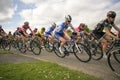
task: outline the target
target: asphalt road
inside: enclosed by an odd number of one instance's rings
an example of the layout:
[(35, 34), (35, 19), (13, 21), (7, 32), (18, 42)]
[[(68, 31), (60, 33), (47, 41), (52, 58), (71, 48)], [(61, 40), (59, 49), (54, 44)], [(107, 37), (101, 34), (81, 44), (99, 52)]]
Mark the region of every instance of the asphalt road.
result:
[[(107, 60), (105, 59), (104, 58), (98, 61), (91, 60), (90, 62), (86, 63), (81, 62), (75, 58), (76, 57), (72, 54), (69, 54), (71, 55), (64, 57), (66, 58), (61, 58), (57, 57), (54, 53), (49, 53), (45, 51), (47, 50), (42, 50), (41, 54), (39, 55), (34, 55), (33, 53), (29, 52), (28, 52), (24, 54), (20, 53), (19, 51), (13, 50), (12, 51), (17, 54), (8, 55), (10, 56), (6, 58), (8, 59), (6, 62), (23, 62), (36, 61), (41, 60), (51, 62), (57, 63), (58, 64), (69, 68), (72, 69), (83, 72), (90, 75), (100, 78), (102, 80), (120, 80), (120, 76), (119, 76), (112, 72), (107, 63)], [(0, 64), (1, 62), (4, 63), (6, 59), (5, 60), (6, 56), (4, 54), (4, 56), (0, 54)], [(3, 60), (2, 57), (3, 58), (5, 59)]]

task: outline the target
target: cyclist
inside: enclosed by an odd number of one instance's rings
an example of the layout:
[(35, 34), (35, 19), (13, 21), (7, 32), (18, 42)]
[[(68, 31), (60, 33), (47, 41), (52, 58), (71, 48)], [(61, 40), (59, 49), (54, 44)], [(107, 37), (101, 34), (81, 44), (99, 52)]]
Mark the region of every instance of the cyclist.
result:
[(32, 34), (33, 32), (29, 25), (29, 21), (28, 23), (27, 21), (23, 23), (25, 24), (22, 26), (22, 30), (21, 34), (25, 37), (29, 37), (28, 36), (27, 30), (29, 29)]
[(47, 30), (45, 33), (45, 36), (52, 42), (54, 38), (53, 32), (57, 25), (55, 24), (57, 23), (52, 23), (52, 24)]
[(37, 28), (33, 28), (35, 29), (32, 31), (33, 32), (28, 35), (32, 36), (37, 33), (38, 29)]
[(28, 39), (29, 34), (27, 32), (28, 28), (32, 34), (33, 32), (29, 25), (29, 22), (25, 21), (27, 22), (24, 22), (24, 24), (19, 31), (21, 33), (20, 37), (22, 38), (24, 45), (25, 43)]
[(14, 37), (16, 37), (20, 35), (20, 31), (21, 31), (23, 30), (19, 27), (17, 27), (17, 28), (13, 34)]
[(39, 37), (40, 45), (42, 45), (43, 48), (43, 43), (42, 43), (44, 39), (45, 41), (45, 28), (43, 26), (41, 29), (37, 31), (36, 35)]
[(65, 17), (65, 22), (64, 22), (57, 27), (56, 28), (54, 32), (54, 34), (55, 38), (59, 39), (61, 42), (59, 49), (60, 53), (63, 54), (63, 51), (61, 50), (62, 48), (66, 42), (66, 40), (70, 40), (71, 38), (70, 37), (67, 33), (66, 29), (69, 27), (71, 27), (71, 29), (75, 31), (74, 28), (71, 23), (72, 19), (73, 18), (69, 15), (68, 15), (66, 16)]
[(18, 27), (17, 28), (13, 34), (14, 40), (15, 42), (16, 40), (16, 42), (20, 40), (21, 37), (20, 37), (22, 30), (22, 28)]
[[(108, 45), (108, 42), (106, 42), (112, 38), (112, 39), (115, 39), (118, 38), (111, 32), (112, 27), (119, 32), (120, 32), (120, 29), (114, 24), (115, 18), (116, 17), (116, 12), (113, 11), (110, 11), (107, 13), (107, 18), (105, 20), (103, 20), (98, 23), (97, 26), (93, 31), (92, 33), (94, 33), (94, 34), (98, 39), (101, 39), (101, 43), (102, 43), (103, 54), (104, 54), (104, 56), (106, 59), (107, 55), (105, 53), (106, 52), (106, 49)], [(105, 35), (104, 38), (103, 35)], [(102, 39), (101, 38), (102, 38)]]
[(1, 40), (4, 35), (5, 34), (7, 33), (3, 30), (2, 25), (0, 25), (0, 38)]
[(11, 32), (10, 30), (7, 35), (8, 39), (12, 39), (13, 37), (12, 33)]
[(87, 34), (89, 34), (85, 29), (86, 26), (85, 23), (80, 23), (80, 25), (76, 28), (75, 29), (76, 31), (78, 36), (81, 36), (79, 37), (78, 37), (76, 42), (78, 42), (85, 38), (85, 34), (89, 35)]

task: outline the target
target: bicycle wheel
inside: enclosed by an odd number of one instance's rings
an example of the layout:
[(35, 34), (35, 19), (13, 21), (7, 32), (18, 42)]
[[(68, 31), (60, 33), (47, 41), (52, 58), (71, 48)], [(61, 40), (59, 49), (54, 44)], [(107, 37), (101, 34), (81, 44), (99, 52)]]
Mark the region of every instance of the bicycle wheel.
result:
[(61, 54), (59, 50), (60, 44), (60, 42), (59, 41), (55, 41), (53, 45), (53, 48), (54, 52), (58, 57), (63, 58), (67, 55), (65, 54)]
[(30, 47), (32, 52), (34, 53), (32, 54), (39, 55), (41, 53), (41, 49), (40, 45), (38, 41), (32, 40), (30, 43)]
[(45, 48), (48, 52), (52, 52), (53, 50), (53, 46), (47, 39), (44, 43)]
[(111, 70), (115, 72), (116, 73), (120, 74), (120, 63), (119, 62), (120, 58), (120, 54), (116, 53), (120, 50), (120, 47), (115, 47), (112, 49), (111, 50), (108, 54), (108, 59), (107, 57), (109, 68), (110, 66)]
[(95, 45), (94, 43), (94, 47), (91, 48), (92, 59), (95, 60), (99, 60), (103, 57), (103, 53), (101, 45)]
[(117, 51), (116, 51), (113, 55), (117, 62), (118, 61), (120, 64), (120, 49)]
[(26, 45), (23, 44), (23, 40), (22, 42), (21, 40), (17, 42), (17, 46), (19, 51), (23, 53), (24, 53), (28, 50), (26, 50)]
[(89, 49), (83, 44), (82, 43), (78, 43), (78, 44), (73, 46), (73, 51), (75, 56), (79, 61), (83, 62), (87, 62), (91, 60), (91, 53)]
[(4, 40), (4, 42), (2, 44), (4, 50), (10, 50), (11, 49), (11, 45), (10, 41), (6, 40)]

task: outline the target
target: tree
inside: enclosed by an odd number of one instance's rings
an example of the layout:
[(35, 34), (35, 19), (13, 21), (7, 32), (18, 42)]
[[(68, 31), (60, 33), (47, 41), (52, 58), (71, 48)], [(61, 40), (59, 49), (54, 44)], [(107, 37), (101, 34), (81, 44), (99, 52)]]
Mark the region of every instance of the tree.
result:
[(88, 28), (87, 24), (84, 28), (85, 31), (87, 32), (91, 32), (92, 30)]
[(67, 32), (69, 36), (70, 36), (72, 32), (71, 29), (67, 29)]

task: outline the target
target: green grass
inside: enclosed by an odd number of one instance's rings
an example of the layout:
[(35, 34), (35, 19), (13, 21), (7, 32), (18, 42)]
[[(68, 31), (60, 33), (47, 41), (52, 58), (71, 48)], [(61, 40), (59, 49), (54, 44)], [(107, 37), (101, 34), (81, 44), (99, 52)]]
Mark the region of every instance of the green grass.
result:
[(13, 54), (13, 52), (6, 50), (0, 50), (0, 54)]
[(9, 64), (0, 64), (0, 80), (98, 80), (98, 79), (92, 76), (90, 76), (86, 74), (73, 70), (67, 69), (69, 68), (62, 67), (54, 63), (46, 62), (33, 62), (29, 63), (25, 63)]

